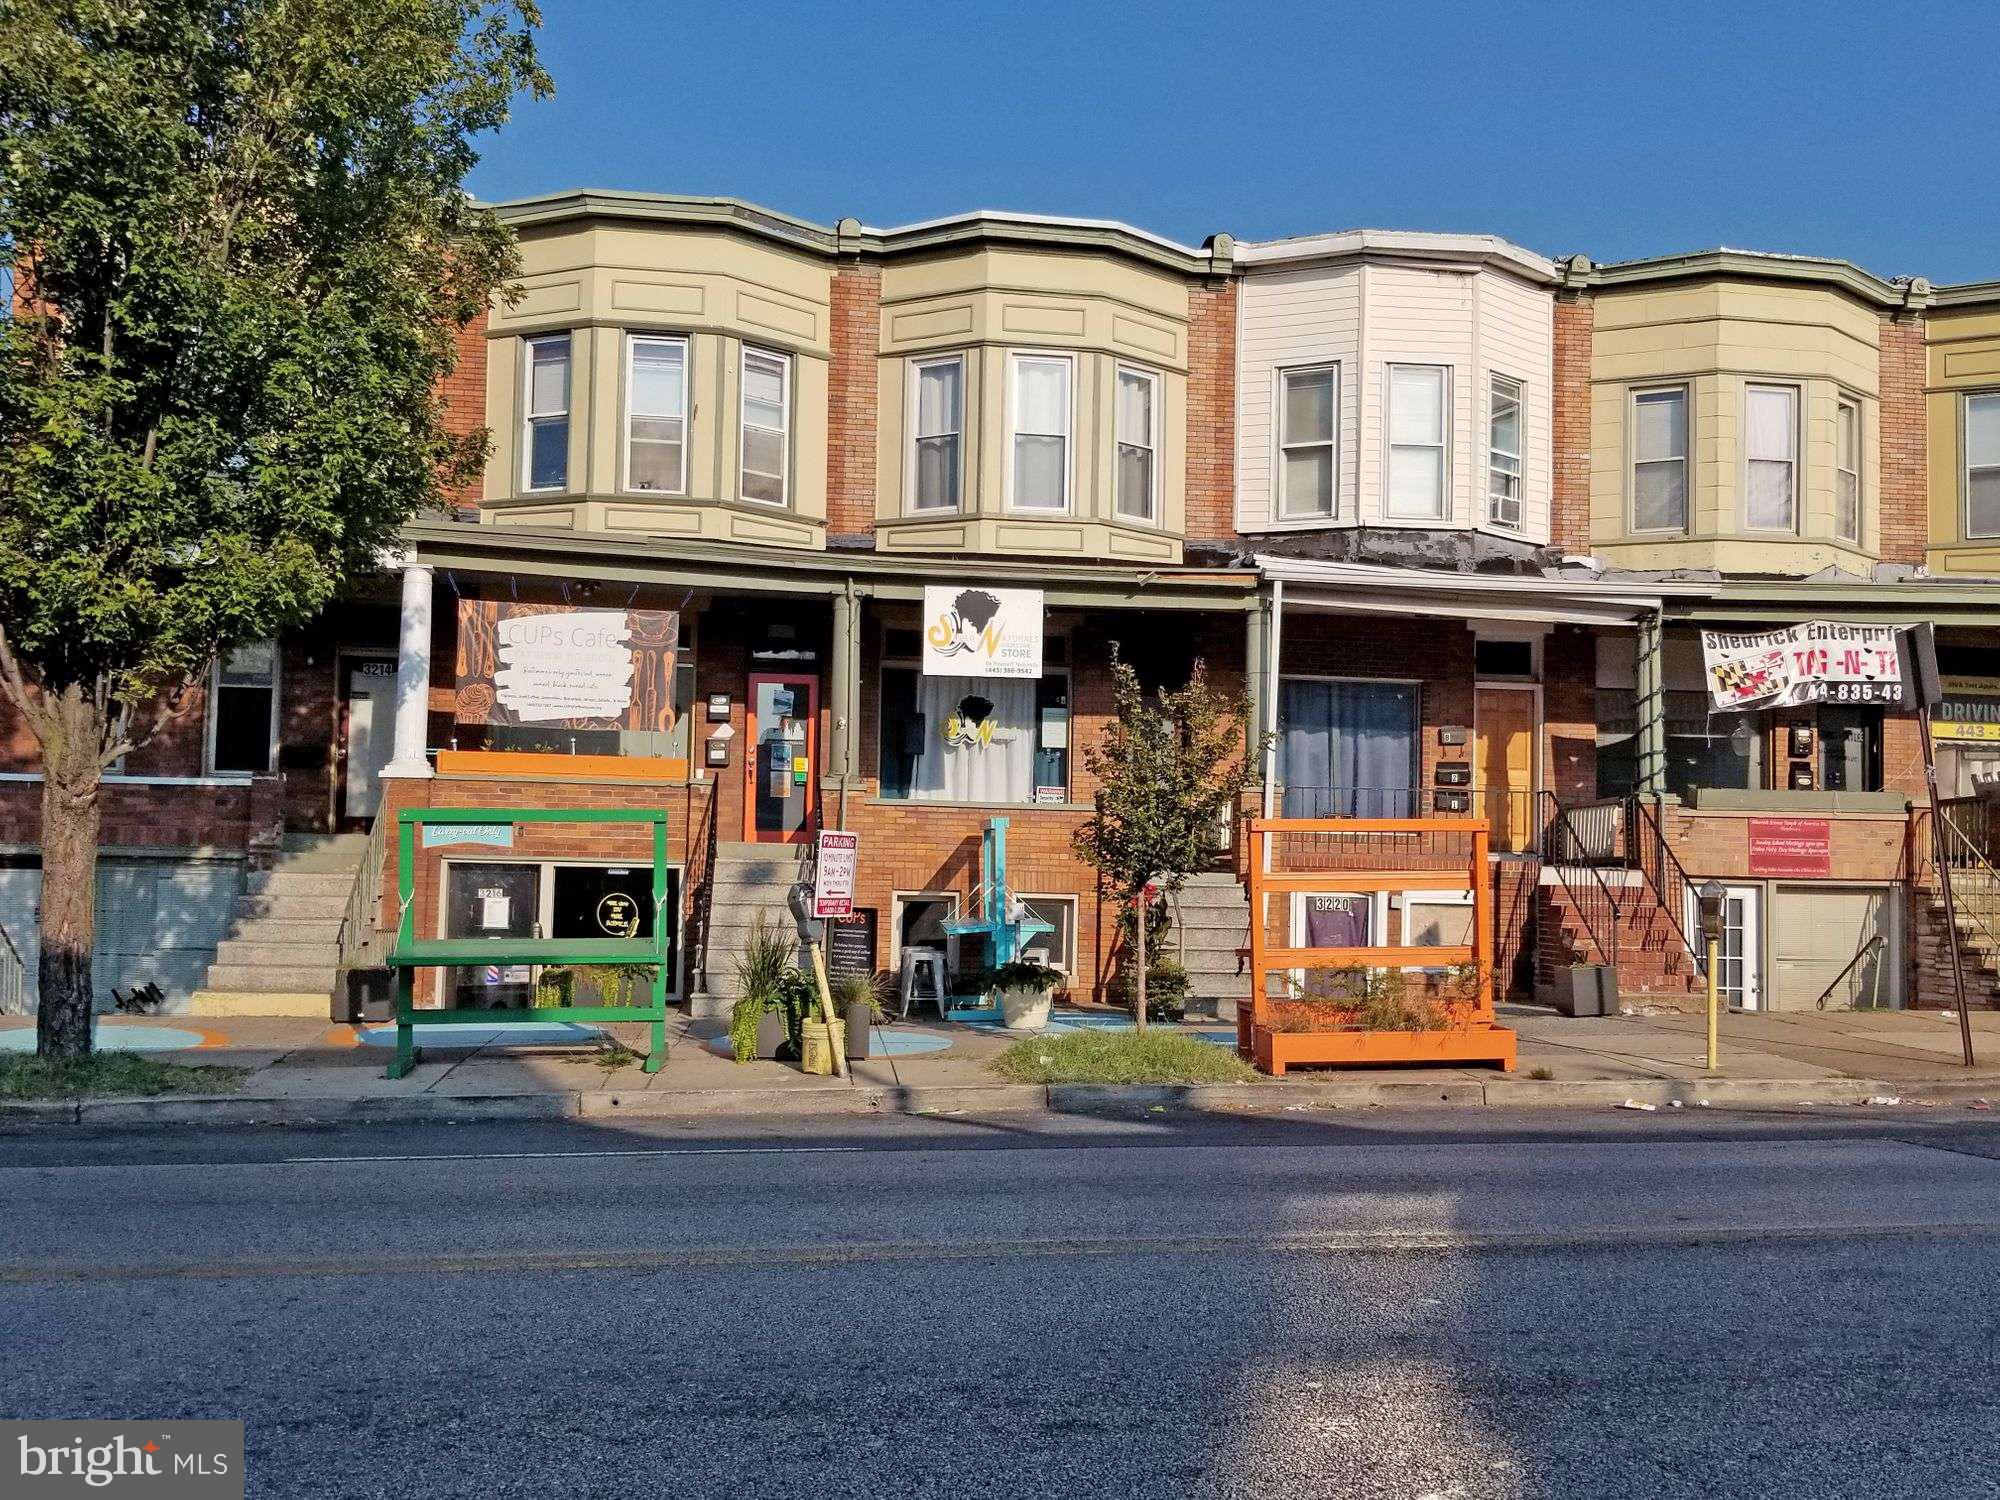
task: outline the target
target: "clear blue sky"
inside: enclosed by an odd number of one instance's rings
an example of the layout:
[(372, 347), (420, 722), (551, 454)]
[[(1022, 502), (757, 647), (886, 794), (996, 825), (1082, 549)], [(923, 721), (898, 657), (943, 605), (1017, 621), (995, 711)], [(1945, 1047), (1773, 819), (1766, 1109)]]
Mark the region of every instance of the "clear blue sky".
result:
[(524, 104), (487, 150), (471, 186), (489, 200), (582, 186), (733, 195), (829, 224), (846, 213), (881, 226), (982, 207), (1117, 218), (1193, 243), (1217, 231), (1258, 238), (1362, 226), (1498, 233), (1539, 251), (1609, 260), (1724, 245), (1845, 257), (1886, 276), (1922, 274), (1941, 282), (2000, 278), (2000, 0), (1936, 4), (1807, 0), (1794, 4), (1469, 4), (1443, 0), (1228, 5), (838, 1), (682, 4), (669, 0), (546, 0), (542, 51), (558, 85), (555, 100)]

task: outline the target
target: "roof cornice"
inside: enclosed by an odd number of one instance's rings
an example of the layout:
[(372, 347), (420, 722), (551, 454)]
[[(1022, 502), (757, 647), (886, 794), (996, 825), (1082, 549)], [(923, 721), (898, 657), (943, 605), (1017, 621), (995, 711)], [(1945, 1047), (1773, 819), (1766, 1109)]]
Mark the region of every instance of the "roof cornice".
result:
[(1776, 281), (1823, 286), (1846, 293), (1874, 307), (1917, 312), (1930, 304), (1933, 294), (1931, 283), (1920, 277), (1904, 281), (1887, 281), (1846, 260), (1719, 248), (1693, 253), (1598, 265), (1581, 256), (1571, 257), (1562, 267), (1564, 284), (1573, 287), (1611, 288), (1661, 282), (1707, 279), (1734, 279)]
[(1940, 308), (1973, 306), (2000, 303), (2000, 280), (1983, 281), (1935, 287), (1931, 305)]
[(1248, 269), (1291, 269), (1304, 265), (1366, 260), (1422, 261), (1464, 267), (1492, 267), (1547, 286), (1560, 278), (1556, 265), (1547, 258), (1493, 235), (1359, 229), (1277, 240), (1237, 243), (1236, 262)]

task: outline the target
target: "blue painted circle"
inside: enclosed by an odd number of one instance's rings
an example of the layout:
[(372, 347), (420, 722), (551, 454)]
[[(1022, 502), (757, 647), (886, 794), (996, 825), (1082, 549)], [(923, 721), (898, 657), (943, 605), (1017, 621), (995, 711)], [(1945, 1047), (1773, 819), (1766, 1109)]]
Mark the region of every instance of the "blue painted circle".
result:
[[(870, 1056), (906, 1056), (946, 1051), (951, 1045), (951, 1038), (928, 1033), (881, 1029), (877, 1029), (870, 1038)], [(732, 1056), (733, 1052), (729, 1036), (710, 1039), (705, 1045), (709, 1051), (722, 1056)]]
[[(436, 1049), (470, 1049), (487, 1045), (566, 1045), (593, 1042), (605, 1035), (600, 1028), (579, 1023), (559, 1022), (542, 1023), (446, 1024), (416, 1022), (412, 1028), (415, 1045)], [(394, 1047), (396, 1040), (395, 1026), (373, 1026), (359, 1031), (359, 1042), (371, 1046)]]
[[(101, 1051), (150, 1051), (187, 1050), (201, 1047), (206, 1039), (203, 1033), (179, 1028), (149, 1026), (113, 1020), (98, 1020), (94, 1029), (95, 1048)], [(30, 1053), (35, 1050), (36, 1032), (33, 1025), (0, 1030), (0, 1051)]]

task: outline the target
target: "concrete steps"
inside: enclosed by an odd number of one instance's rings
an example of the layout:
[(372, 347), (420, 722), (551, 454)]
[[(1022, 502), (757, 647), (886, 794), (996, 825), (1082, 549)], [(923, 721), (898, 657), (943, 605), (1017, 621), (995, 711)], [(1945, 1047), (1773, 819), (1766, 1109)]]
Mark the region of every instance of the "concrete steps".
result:
[(697, 1017), (725, 1016), (740, 994), (735, 965), (760, 915), (790, 931), (789, 892), (800, 876), (805, 850), (800, 846), (720, 842), (716, 847), (707, 896), (703, 972), (688, 1001), (689, 1013)]
[(251, 874), (191, 1012), (195, 1014), (324, 1014), (339, 972), (339, 933), (359, 865), (368, 848), (365, 835), (288, 835), (270, 867)]
[(1235, 1003), (1249, 998), (1250, 984), (1247, 972), (1240, 972), (1237, 951), (1248, 942), (1249, 904), (1243, 885), (1232, 872), (1214, 872), (1192, 876), (1178, 895), (1177, 927), (1168, 937), (1167, 950), (1176, 951), (1189, 976), (1191, 1007), (1200, 1013), (1233, 1016)]

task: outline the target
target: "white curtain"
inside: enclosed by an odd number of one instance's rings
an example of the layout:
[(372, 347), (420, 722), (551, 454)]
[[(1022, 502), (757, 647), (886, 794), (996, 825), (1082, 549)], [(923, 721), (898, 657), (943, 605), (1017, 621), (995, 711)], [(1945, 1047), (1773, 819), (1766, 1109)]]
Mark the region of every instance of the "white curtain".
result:
[(924, 721), (923, 751), (915, 765), (910, 793), (912, 799), (1028, 804), (1033, 798), (1035, 681), (1026, 679), (983, 679), (920, 675), (917, 680), (916, 706)]

